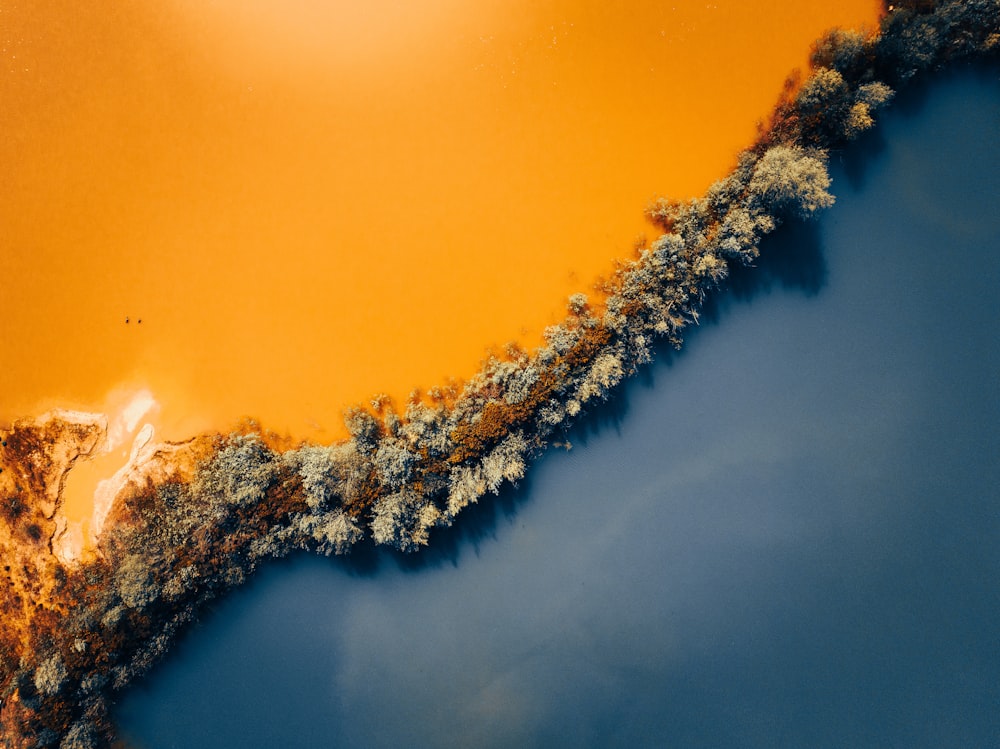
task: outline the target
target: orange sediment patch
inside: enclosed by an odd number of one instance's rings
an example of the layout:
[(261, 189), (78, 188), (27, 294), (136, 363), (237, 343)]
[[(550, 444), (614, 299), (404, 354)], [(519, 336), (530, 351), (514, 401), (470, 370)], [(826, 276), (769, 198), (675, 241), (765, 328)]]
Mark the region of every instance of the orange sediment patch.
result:
[(157, 438), (182, 439), (202, 429), (227, 429), (244, 415), (301, 438), (328, 440), (342, 435), (341, 409), (383, 391), (403, 402), (410, 390), (472, 375), (488, 346), (516, 340), (532, 348), (544, 327), (560, 319), (567, 295), (587, 288), (647, 232), (641, 209), (657, 196), (693, 197), (723, 174), (769, 112), (790, 69), (805, 66), (810, 41), (831, 26), (874, 26), (880, 5), (873, 0), (754, 2), (635, 2), (627, 11), (607, 2), (430, 0), (424, 4), (344, 3), (240, 1), (131, 3), (99, 14), (78, 3), (58, 1), (5, 8), (0, 16), (0, 164), (0, 301), (0, 420), (39, 412), (51, 406), (96, 410), (115, 389), (150, 392), (159, 405)]

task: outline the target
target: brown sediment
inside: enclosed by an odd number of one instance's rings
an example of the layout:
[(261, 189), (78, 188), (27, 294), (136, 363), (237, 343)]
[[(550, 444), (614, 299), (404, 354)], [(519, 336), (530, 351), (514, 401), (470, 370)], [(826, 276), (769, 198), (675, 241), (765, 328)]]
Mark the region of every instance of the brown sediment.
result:
[(410, 389), (473, 375), (486, 348), (513, 340), (533, 348), (545, 326), (559, 320), (566, 295), (586, 289), (646, 231), (641, 208), (659, 194), (692, 197), (726, 171), (734, 154), (753, 139), (755, 121), (766, 115), (789, 68), (803, 64), (808, 43), (828, 26), (875, 23), (877, 2), (693, 3), (636, 2), (626, 14), (603, 2), (435, 3), (418, 14), (392, 15), (377, 7), (326, 14), (318, 5), (179, 2), (131, 5), (105, 15), (65, 1), (4, 9), (5, 58), (0, 80), (5, 179), (0, 191), (4, 359), (0, 374), (0, 419), (31, 415), (53, 405), (100, 412), (108, 392), (119, 386), (149, 389), (161, 405), (158, 435), (175, 440), (254, 416), (267, 428), (321, 441), (343, 436), (340, 409), (384, 391), (403, 404)]
[[(40, 633), (53, 628), (68, 612), (68, 603), (62, 588), (66, 579), (59, 561), (52, 552), (51, 542), (60, 529), (57, 514), (61, 484), (74, 462), (94, 448), (102, 437), (103, 424), (70, 412), (48, 414), (31, 421), (22, 421), (0, 434), (0, 557), (0, 584), (0, 661), (31, 651)], [(17, 667), (15, 661), (0, 664), (7, 671)]]

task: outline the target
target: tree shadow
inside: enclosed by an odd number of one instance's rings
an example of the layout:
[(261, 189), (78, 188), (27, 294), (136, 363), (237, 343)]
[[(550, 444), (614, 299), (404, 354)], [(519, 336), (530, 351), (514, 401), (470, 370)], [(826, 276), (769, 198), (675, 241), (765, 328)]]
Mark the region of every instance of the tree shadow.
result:
[(526, 476), (515, 485), (505, 484), (497, 495), (486, 493), (479, 501), (464, 508), (453, 525), (433, 529), (427, 546), (410, 553), (377, 546), (369, 536), (354, 546), (349, 554), (333, 557), (330, 562), (354, 577), (374, 578), (385, 569), (396, 569), (412, 573), (445, 566), (457, 567), (463, 555), (471, 553), (478, 557), (482, 545), (497, 541), (502, 524), (512, 524), (520, 506), (531, 498), (531, 471), (540, 461), (549, 457), (548, 452), (526, 470)]
[(831, 153), (831, 162), (841, 170), (851, 190), (858, 192), (865, 189), (869, 172), (887, 152), (888, 145), (884, 137), (882, 123), (885, 116), (896, 116), (908, 119), (916, 118), (923, 113), (939, 87), (958, 80), (971, 78), (978, 83), (995, 83), (998, 70), (997, 60), (976, 60), (971, 62), (923, 75), (897, 92), (888, 108), (876, 115), (876, 126), (864, 134), (856, 141)]
[[(883, 134), (883, 129), (879, 123), (874, 128), (863, 134), (848, 148), (831, 153), (831, 163), (839, 169), (846, 179), (848, 188), (855, 193), (863, 191), (867, 185), (867, 178), (872, 166), (886, 154), (888, 146)], [(835, 182), (833, 193), (837, 194), (837, 187)]]
[(630, 391), (636, 387), (650, 389), (656, 385), (659, 373), (670, 369), (689, 350), (691, 343), (708, 329), (719, 324), (734, 304), (748, 304), (777, 290), (798, 293), (811, 297), (818, 295), (827, 283), (828, 271), (822, 244), (822, 234), (818, 221), (799, 222), (784, 224), (761, 242), (759, 259), (751, 266), (733, 265), (728, 278), (715, 290), (709, 293), (699, 311), (699, 322), (688, 326), (684, 333), (684, 346), (679, 350), (663, 340), (653, 346), (653, 362), (643, 366), (630, 378), (616, 389), (608, 400), (589, 409), (567, 434), (568, 441), (585, 445), (593, 438), (598, 438), (612, 431), (619, 435), (630, 410)]
[(527, 468), (525, 477), (515, 485), (505, 484), (497, 495), (487, 493), (475, 503), (464, 508), (451, 526), (436, 529), (432, 532), (428, 545), (415, 553), (389, 552), (389, 556), (398, 568), (406, 572), (417, 572), (448, 565), (457, 567), (464, 555), (470, 553), (478, 557), (484, 544), (496, 542), (503, 528), (512, 524), (520, 508), (534, 496), (531, 489), (533, 472), (539, 463), (551, 456), (547, 453)]
[(886, 153), (888, 146), (883, 134), (883, 119), (886, 114), (892, 114), (906, 118), (918, 117), (926, 107), (934, 84), (941, 76), (931, 76), (923, 78), (897, 92), (888, 108), (876, 114), (876, 126), (864, 133), (854, 142), (831, 152), (831, 163), (840, 168), (847, 181), (849, 188), (856, 193), (861, 191), (867, 186), (867, 177), (871, 170)]
[(760, 256), (753, 266), (737, 266), (733, 268), (720, 293), (715, 294), (705, 302), (705, 314), (711, 318), (719, 313), (730, 298), (740, 302), (750, 302), (777, 289), (802, 294), (809, 298), (818, 295), (827, 283), (828, 271), (822, 244), (822, 235), (819, 222), (814, 220), (786, 224), (764, 239), (760, 246)]
[[(557, 441), (583, 445), (612, 433), (619, 434), (629, 414), (631, 395), (636, 387), (650, 389), (656, 384), (660, 374), (670, 369), (687, 350), (692, 340), (720, 322), (735, 303), (748, 304), (777, 290), (800, 293), (810, 298), (820, 293), (827, 281), (827, 269), (818, 222), (792, 222), (782, 226), (761, 243), (760, 257), (753, 267), (736, 266), (724, 284), (708, 296), (700, 311), (700, 324), (688, 326), (684, 348), (679, 351), (663, 342), (654, 347), (654, 361), (641, 367), (634, 375), (616, 389), (608, 400), (590, 407)], [(411, 554), (376, 547), (370, 539), (358, 544), (349, 555), (336, 558), (335, 563), (354, 576), (375, 577), (386, 565), (413, 573), (448, 565), (457, 566), (466, 553), (478, 555), (483, 544), (496, 541), (502, 525), (511, 523), (522, 506), (533, 498), (531, 477), (542, 461), (556, 459), (559, 451), (550, 445), (549, 450), (528, 467), (525, 477), (515, 486), (506, 485), (498, 495), (486, 494), (476, 503), (465, 508), (451, 526), (432, 530), (429, 545)]]

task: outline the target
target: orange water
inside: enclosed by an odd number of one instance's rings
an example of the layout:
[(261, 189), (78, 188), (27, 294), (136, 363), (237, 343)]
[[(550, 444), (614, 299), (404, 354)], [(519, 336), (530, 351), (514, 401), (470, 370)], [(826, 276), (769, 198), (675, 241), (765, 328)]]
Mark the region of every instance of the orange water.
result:
[(829, 26), (875, 24), (876, 0), (815, 0), (609, 3), (603, 0), (428, 0), (422, 3), (247, 0), (150, 0), (101, 4), (38, 0), (0, 8), (0, 333), (0, 420), (37, 412), (48, 405), (104, 409), (114, 388), (149, 388), (159, 403), (160, 436), (179, 438), (251, 415), (270, 428), (317, 440), (339, 436), (341, 408), (385, 391), (401, 403), (412, 388), (470, 376), (488, 347), (512, 340), (535, 346), (544, 327), (560, 318), (567, 295), (587, 288), (646, 232), (641, 211), (656, 196), (692, 197), (724, 173), (772, 105), (789, 70), (805, 64), (809, 43)]

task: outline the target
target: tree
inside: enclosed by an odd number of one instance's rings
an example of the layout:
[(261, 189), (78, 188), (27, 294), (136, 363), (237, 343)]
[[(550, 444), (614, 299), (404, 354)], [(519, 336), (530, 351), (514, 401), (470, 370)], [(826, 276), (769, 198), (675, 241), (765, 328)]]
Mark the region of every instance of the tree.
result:
[(380, 444), (375, 454), (373, 462), (382, 483), (386, 486), (393, 488), (399, 488), (409, 480), (414, 466), (417, 460), (417, 456), (405, 448), (397, 439), (383, 439)]
[(825, 154), (817, 151), (808, 151), (798, 146), (779, 145), (771, 148), (762, 156), (756, 167), (749, 186), (751, 193), (751, 205), (762, 213), (772, 213), (779, 217), (785, 215), (801, 218), (811, 217), (818, 209), (830, 207), (834, 202), (834, 198), (828, 191), (831, 181), (824, 162)]
[(796, 100), (797, 105), (801, 114), (807, 117), (814, 116), (820, 116), (827, 118), (834, 116), (847, 106), (849, 89), (843, 77), (838, 71), (828, 68), (819, 68), (803, 85)]
[(525, 458), (528, 448), (528, 444), (521, 432), (516, 432), (507, 437), (482, 460), (483, 478), (487, 487), (492, 493), (497, 494), (501, 485), (506, 481), (513, 482), (523, 478), (526, 466)]
[(855, 103), (851, 106), (846, 115), (843, 126), (844, 135), (850, 140), (874, 125), (873, 112), (882, 106), (892, 98), (894, 91), (888, 86), (880, 82), (874, 82), (860, 86), (855, 94)]
[(59, 745), (60, 749), (95, 749), (98, 745), (98, 739), (97, 732), (91, 722), (86, 720), (82, 720), (73, 724), (67, 732)]
[(810, 59), (813, 68), (830, 68), (847, 77), (854, 78), (865, 59), (868, 50), (864, 36), (855, 30), (834, 29), (829, 31), (814, 45)]
[(36, 669), (34, 676), (34, 686), (41, 695), (51, 696), (57, 694), (64, 684), (67, 678), (67, 671), (60, 656), (56, 653), (41, 663)]
[(312, 510), (324, 508), (331, 502), (335, 492), (336, 471), (330, 448), (317, 446), (306, 446), (283, 455), (284, 460), (296, 470), (301, 480), (306, 503)]
[(195, 483), (195, 493), (203, 495), (212, 502), (244, 507), (258, 503), (263, 499), (267, 490), (277, 478), (278, 468), (276, 457), (256, 435), (238, 435), (230, 438), (229, 442), (219, 451), (211, 462), (201, 470)]
[(795, 102), (806, 139), (810, 142), (825, 146), (831, 139), (835, 139), (842, 133), (844, 120), (851, 105), (850, 89), (843, 77), (838, 71), (827, 68), (819, 68), (804, 84), (797, 97)]
[(372, 448), (378, 439), (381, 431), (377, 419), (370, 413), (364, 409), (355, 407), (350, 409), (345, 413), (344, 420), (347, 429), (361, 449), (366, 450)]
[(390, 545), (404, 551), (411, 551), (419, 546), (428, 544), (428, 531), (438, 520), (440, 513), (434, 505), (410, 488), (403, 490), (380, 498), (375, 504), (371, 526), (373, 538), (377, 544)]

